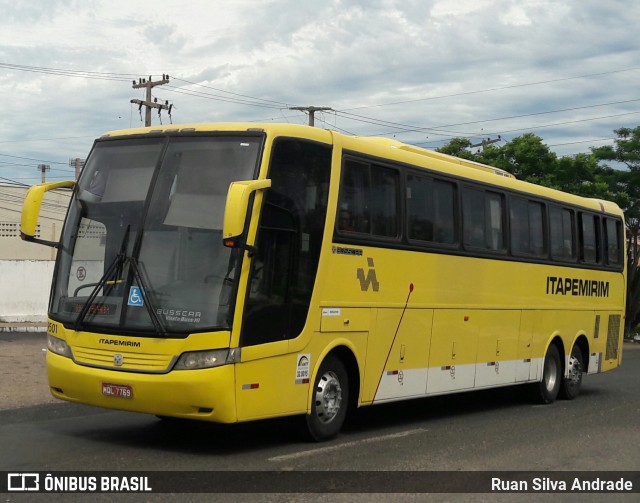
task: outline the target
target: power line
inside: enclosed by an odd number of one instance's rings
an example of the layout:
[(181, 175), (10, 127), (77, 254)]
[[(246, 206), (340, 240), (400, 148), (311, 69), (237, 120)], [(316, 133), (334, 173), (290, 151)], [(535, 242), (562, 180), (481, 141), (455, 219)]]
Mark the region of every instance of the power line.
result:
[(288, 107), (288, 104), (271, 100), (268, 100), (261, 98), (254, 97), (224, 90), (210, 86), (202, 84), (196, 83), (175, 77), (173, 77), (174, 80), (183, 82), (187, 83), (187, 84), (214, 90), (217, 92), (220, 92), (231, 95), (249, 99), (253, 101), (260, 101), (266, 104), (271, 104), (272, 108), (274, 105), (278, 108), (284, 108)]
[(88, 138), (95, 139), (95, 134), (90, 136), (63, 137), (53, 138), (38, 138), (36, 139), (26, 138), (10, 140), (0, 140), (0, 144), (3, 143), (8, 143), (31, 142), (54, 141), (68, 140), (79, 139), (84, 139)]
[(4, 177), (0, 177), (0, 180), (3, 180), (16, 185), (28, 187), (29, 185), (21, 182), (15, 181), (17, 180), (9, 179)]
[(124, 81), (130, 80), (134, 76), (131, 74), (123, 74), (102, 72), (86, 71), (78, 71), (54, 68), (11, 64), (9, 63), (0, 63), (0, 68), (4, 68), (9, 69), (28, 72), (63, 76), (101, 80)]
[[(631, 115), (635, 115), (640, 114), (640, 111), (634, 111), (625, 113), (581, 119), (570, 121), (558, 122), (549, 124), (545, 124), (512, 129), (478, 133), (460, 132), (455, 133), (456, 137), (465, 138), (471, 138), (484, 135), (503, 135), (509, 133), (542, 129), (547, 128), (551, 128), (565, 125), (589, 122)], [(415, 143), (415, 145), (430, 145), (446, 141), (453, 137), (449, 135), (441, 135), (446, 137), (446, 139)], [(402, 133), (406, 131), (400, 131), (396, 133)]]
[(579, 76), (567, 77), (542, 81), (509, 85), (479, 90), (469, 91), (444, 95), (391, 102), (387, 103), (370, 105), (351, 108), (344, 110), (354, 110), (381, 107), (402, 104), (440, 99), (463, 96), (497, 91), (523, 87), (539, 85), (593, 77), (597, 77), (626, 72), (640, 70), (640, 67), (633, 67), (635, 68), (622, 69), (583, 75)]
[(169, 92), (173, 92), (177, 94), (181, 94), (193, 97), (225, 102), (242, 105), (273, 109), (279, 109), (284, 108), (287, 106), (271, 105), (267, 103), (263, 103), (251, 101), (230, 97), (226, 97), (209, 93), (182, 88), (168, 85), (166, 90)]
[[(396, 133), (425, 132), (435, 135), (449, 136), (470, 133), (460, 133), (443, 129), (458, 126), (529, 117), (546, 114), (557, 113), (610, 105), (628, 103), (639, 100), (631, 100), (548, 111), (539, 112), (439, 126), (425, 127), (382, 120), (351, 113), (354, 110), (389, 106), (485, 93), (517, 88), (555, 83), (573, 80), (600, 77), (625, 72), (638, 71), (640, 67), (634, 67), (582, 75), (508, 85), (436, 96), (425, 97), (344, 109), (335, 113), (336, 117), (340, 117), (361, 123), (378, 125), (385, 128), (402, 128)], [(167, 91), (197, 98), (216, 100), (241, 105), (277, 109), (290, 108), (286, 103), (233, 92), (179, 78), (173, 79), (198, 88), (209, 89), (216, 92), (212, 93), (167, 85)], [(0, 63), (0, 67), (5, 69), (79, 78), (120, 81), (130, 81), (134, 74), (70, 70), (57, 68)], [(0, 154), (8, 157), (54, 164), (65, 164), (59, 162)], [(559, 123), (564, 124), (600, 120), (599, 118)], [(9, 143), (22, 140), (2, 140), (0, 143)], [(533, 128), (522, 128), (505, 131), (511, 132)], [(535, 128), (552, 127), (555, 125), (542, 125)], [(328, 125), (335, 129), (341, 129), (334, 125)], [(504, 134), (504, 130), (496, 133)], [(325, 120), (317, 119), (326, 124)], [(306, 107), (296, 107), (301, 109)]]
[(457, 134), (459, 133), (442, 130), (445, 128), (484, 123), (543, 115), (594, 108), (640, 101), (640, 99), (628, 100), (570, 108), (524, 114), (497, 118), (477, 120), (451, 124), (428, 127), (424, 127), (382, 120), (341, 111), (336, 111), (337, 115), (349, 119), (381, 126), (384, 127), (399, 127), (403, 129), (398, 133), (415, 132), (428, 132), (434, 134), (450, 133)]
[(0, 153), (0, 156), (13, 158), (27, 160), (52, 164), (59, 164), (66, 165), (66, 163), (62, 162), (46, 160), (32, 158), (19, 156), (12, 155)]

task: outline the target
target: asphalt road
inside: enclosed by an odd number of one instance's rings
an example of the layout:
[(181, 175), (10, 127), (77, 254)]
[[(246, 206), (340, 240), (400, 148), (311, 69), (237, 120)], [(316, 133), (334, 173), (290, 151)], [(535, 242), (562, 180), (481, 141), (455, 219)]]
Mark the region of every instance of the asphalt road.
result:
[[(623, 367), (605, 374), (585, 377), (580, 397), (573, 401), (558, 401), (548, 406), (532, 405), (518, 387), (437, 397), (366, 408), (359, 411), (336, 440), (321, 444), (303, 442), (299, 433), (297, 417), (230, 426), (179, 421), (163, 421), (151, 416), (114, 411), (51, 401), (43, 381), (35, 385), (38, 393), (22, 392), (33, 398), (42, 395), (42, 402), (7, 408), (3, 400), (17, 387), (6, 377), (19, 375), (24, 367), (6, 368), (8, 347), (13, 346), (18, 361), (32, 373), (44, 377), (43, 336), (32, 335), (9, 342), (4, 334), (0, 339), (3, 358), (0, 422), (0, 471), (61, 471), (96, 470), (167, 471), (178, 470), (208, 471), (231, 470), (313, 471), (318, 477), (331, 476), (332, 471), (512, 471), (640, 471), (640, 345), (624, 344)], [(512, 495), (504, 500), (538, 501), (542, 495)], [(580, 496), (580, 501), (602, 501), (602, 495), (560, 495), (565, 497)], [(300, 501), (291, 495), (270, 496), (267, 501)], [(633, 500), (635, 495), (607, 495), (607, 501)], [(34, 360), (27, 365), (16, 347), (21, 345)], [(361, 501), (354, 495), (334, 495), (334, 501)], [(463, 495), (440, 495), (438, 501), (465, 500)], [(422, 501), (419, 496), (404, 494), (402, 501)], [(467, 499), (493, 501), (496, 494)], [(190, 495), (190, 501), (209, 501), (197, 495)], [(246, 494), (247, 502), (256, 499)]]
[(12, 409), (29, 406), (56, 402), (49, 392), (46, 376), (45, 358), (46, 354), (46, 334), (42, 332), (0, 332), (0, 410)]

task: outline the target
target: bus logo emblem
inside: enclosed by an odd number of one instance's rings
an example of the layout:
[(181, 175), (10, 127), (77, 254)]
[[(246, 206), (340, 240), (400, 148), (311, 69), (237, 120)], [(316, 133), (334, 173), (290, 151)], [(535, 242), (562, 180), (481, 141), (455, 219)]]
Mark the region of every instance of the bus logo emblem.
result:
[(379, 292), (379, 283), (377, 280), (376, 273), (374, 267), (374, 263), (373, 258), (367, 258), (367, 263), (369, 268), (365, 278), (365, 272), (363, 268), (357, 268), (357, 277), (360, 283), (361, 291), (368, 291), (370, 286), (372, 287), (374, 292)]
[(113, 358), (114, 364), (116, 366), (122, 366), (123, 364), (123, 355), (121, 354), (115, 354)]

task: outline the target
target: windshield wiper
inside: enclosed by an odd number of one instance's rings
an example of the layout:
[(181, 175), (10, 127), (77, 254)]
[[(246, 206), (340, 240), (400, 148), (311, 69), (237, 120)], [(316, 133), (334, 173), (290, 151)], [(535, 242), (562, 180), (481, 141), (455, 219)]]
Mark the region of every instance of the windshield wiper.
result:
[(130, 225), (128, 225), (125, 232), (118, 254), (114, 258), (105, 272), (91, 292), (87, 300), (84, 304), (74, 323), (74, 330), (79, 331), (85, 318), (91, 307), (101, 288), (107, 286), (109, 277), (115, 272), (115, 279), (108, 286), (112, 289), (118, 282), (118, 278), (122, 276), (124, 265), (127, 262), (126, 251), (128, 244), (130, 232)]

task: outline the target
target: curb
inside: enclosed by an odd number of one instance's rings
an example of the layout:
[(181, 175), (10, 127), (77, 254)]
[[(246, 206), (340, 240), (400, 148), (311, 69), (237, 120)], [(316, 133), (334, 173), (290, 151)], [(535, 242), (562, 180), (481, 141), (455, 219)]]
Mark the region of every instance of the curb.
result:
[(0, 333), (5, 332), (46, 332), (47, 326), (47, 322), (2, 322), (0, 325)]

